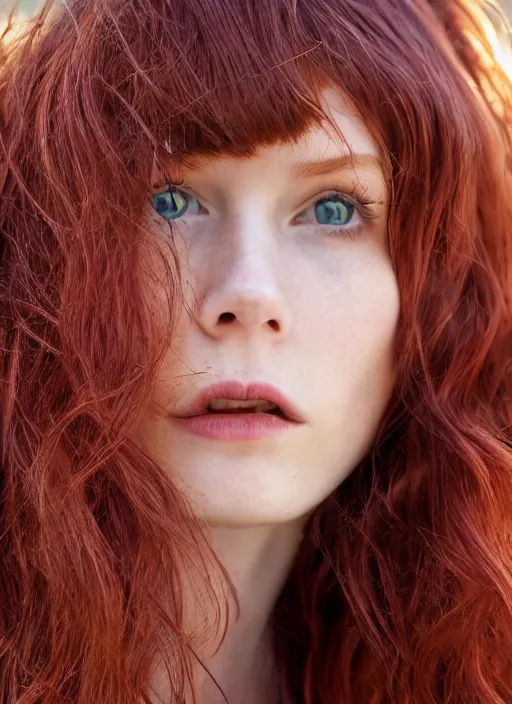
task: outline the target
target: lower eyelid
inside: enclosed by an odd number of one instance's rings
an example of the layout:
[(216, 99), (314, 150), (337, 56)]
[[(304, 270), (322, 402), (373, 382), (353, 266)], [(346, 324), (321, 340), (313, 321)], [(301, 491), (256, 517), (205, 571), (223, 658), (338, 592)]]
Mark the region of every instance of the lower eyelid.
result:
[(365, 230), (364, 223), (359, 223), (353, 226), (348, 226), (340, 227), (332, 226), (330, 229), (325, 226), (320, 226), (320, 229), (315, 231), (319, 236), (335, 238), (338, 237), (348, 239), (359, 239), (363, 234)]

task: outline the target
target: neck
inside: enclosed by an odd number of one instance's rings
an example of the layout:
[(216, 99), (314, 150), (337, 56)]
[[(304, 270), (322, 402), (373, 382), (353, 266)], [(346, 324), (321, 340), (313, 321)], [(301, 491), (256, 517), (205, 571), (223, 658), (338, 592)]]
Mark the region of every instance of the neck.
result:
[[(273, 651), (273, 635), (269, 622), (276, 602), (287, 578), (301, 540), (304, 520), (280, 525), (243, 528), (211, 527), (211, 537), (214, 550), (227, 571), (235, 589), (239, 607), (238, 619), (234, 608), (222, 645), (213, 656), (205, 657), (199, 652), (201, 663), (195, 671), (194, 684), (197, 704), (279, 704), (279, 688), (275, 670)], [(150, 687), (153, 704), (166, 704), (172, 700), (165, 667), (156, 663)], [(193, 588), (190, 592), (192, 612), (204, 613)]]
[(274, 671), (273, 638), (269, 622), (273, 609), (286, 580), (299, 545), (303, 527), (301, 521), (282, 525), (241, 528), (212, 528), (211, 535), (214, 549), (227, 570), (235, 588), (239, 604), (239, 619), (231, 622), (225, 639), (219, 651), (204, 663), (206, 669), (198, 674), (197, 688), (199, 704), (224, 704), (226, 698), (230, 704), (261, 704), (272, 704), (278, 701), (278, 689)]

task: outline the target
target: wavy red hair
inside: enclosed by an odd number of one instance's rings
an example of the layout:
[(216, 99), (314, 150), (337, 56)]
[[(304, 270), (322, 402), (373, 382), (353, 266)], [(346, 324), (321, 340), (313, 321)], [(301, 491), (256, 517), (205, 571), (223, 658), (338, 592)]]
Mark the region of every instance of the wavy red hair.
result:
[[(184, 629), (185, 593), (196, 593), (210, 619), (201, 637), (222, 639), (229, 616), (229, 585), (209, 546), (208, 535), (170, 478), (129, 440), (140, 419), (169, 338), (155, 322), (139, 272), (153, 246), (142, 215), (154, 159), (191, 159), (198, 154), (252, 155), (257, 146), (296, 138), (323, 119), (318, 89), (329, 84), (345, 92), (360, 111), (391, 165), (389, 242), (402, 302), (396, 349), (397, 386), (370, 453), (310, 520), (301, 551), (273, 616), (284, 702), (313, 704), (506, 704), (512, 701), (512, 86), (494, 55), (481, 2), (465, 0), (172, 0), (72, 0), (60, 11), (49, 0), (26, 33), (0, 53), (0, 354), (2, 369), (0, 416), (0, 699), (7, 704), (133, 704), (150, 701), (147, 686), (155, 661), (166, 663), (176, 701), (190, 701), (194, 643)], [(171, 242), (165, 258), (170, 333), (180, 290), (179, 270)]]

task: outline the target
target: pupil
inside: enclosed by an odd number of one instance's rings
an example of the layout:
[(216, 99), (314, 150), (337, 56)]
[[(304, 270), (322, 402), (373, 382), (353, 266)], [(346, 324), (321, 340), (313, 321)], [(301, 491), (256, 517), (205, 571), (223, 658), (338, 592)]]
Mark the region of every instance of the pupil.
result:
[(183, 213), (187, 206), (187, 201), (185, 197), (179, 193), (171, 191), (153, 195), (153, 205), (157, 213), (165, 219), (170, 220), (175, 219)]
[(315, 214), (319, 223), (321, 224), (342, 225), (348, 224), (352, 218), (353, 212), (353, 206), (338, 200), (334, 200), (333, 198), (327, 198), (318, 202), (315, 208)]

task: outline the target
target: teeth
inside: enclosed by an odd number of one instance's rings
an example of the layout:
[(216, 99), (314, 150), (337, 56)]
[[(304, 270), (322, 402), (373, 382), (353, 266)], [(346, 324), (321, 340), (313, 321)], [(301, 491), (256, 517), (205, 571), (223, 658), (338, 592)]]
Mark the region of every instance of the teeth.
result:
[(268, 401), (260, 399), (257, 399), (245, 401), (229, 400), (225, 399), (215, 399), (210, 402), (209, 407), (212, 411), (218, 411), (238, 409), (247, 409), (257, 413), (261, 413), (270, 411), (276, 409), (276, 405)]

